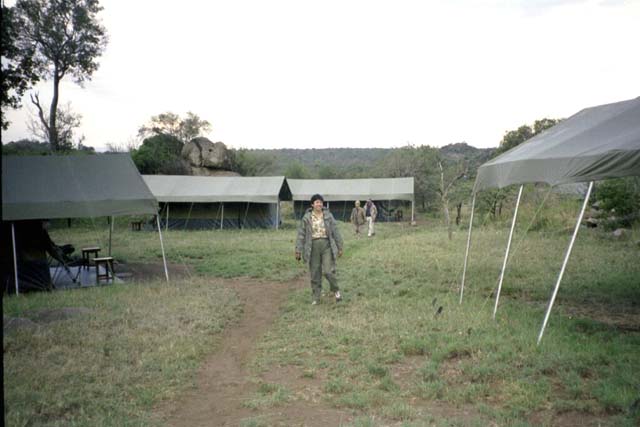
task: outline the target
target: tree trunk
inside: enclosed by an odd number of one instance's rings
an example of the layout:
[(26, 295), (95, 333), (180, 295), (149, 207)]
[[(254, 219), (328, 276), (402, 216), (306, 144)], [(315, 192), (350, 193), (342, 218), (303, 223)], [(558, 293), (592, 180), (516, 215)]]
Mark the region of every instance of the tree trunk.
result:
[(50, 108), (49, 123), (49, 142), (51, 146), (52, 151), (56, 152), (59, 151), (59, 145), (57, 128), (56, 124), (57, 114), (57, 110), (59, 95), (59, 88), (60, 76), (59, 78), (57, 67), (54, 71), (54, 77), (53, 82), (54, 88), (53, 95)]
[(458, 203), (456, 206), (456, 217), (455, 221), (457, 226), (460, 224), (461, 218), (461, 213), (462, 203)]
[(447, 226), (448, 235), (448, 239), (452, 241), (452, 230), (449, 211), (448, 202), (446, 196), (442, 197), (442, 201), (445, 220), (446, 228)]

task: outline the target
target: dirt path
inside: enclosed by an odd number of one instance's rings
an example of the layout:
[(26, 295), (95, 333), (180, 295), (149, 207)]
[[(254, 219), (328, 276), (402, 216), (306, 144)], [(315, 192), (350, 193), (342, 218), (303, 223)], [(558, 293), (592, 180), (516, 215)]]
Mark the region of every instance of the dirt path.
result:
[[(226, 285), (234, 289), (238, 294), (244, 306), (243, 316), (238, 323), (227, 328), (223, 335), (219, 350), (212, 354), (200, 369), (196, 389), (190, 391), (176, 401), (168, 403), (158, 410), (158, 416), (165, 421), (167, 426), (238, 426), (251, 419), (260, 420), (262, 424), (274, 425), (325, 426), (343, 423), (351, 418), (343, 412), (310, 401), (294, 401), (282, 407), (254, 410), (243, 406), (243, 401), (250, 398), (256, 392), (257, 386), (247, 367), (253, 356), (255, 345), (276, 319), (287, 293), (304, 284), (300, 281), (293, 283), (283, 284), (260, 282), (248, 279), (227, 280)], [(273, 371), (264, 374), (263, 378), (276, 382), (285, 382), (280, 374), (289, 375), (274, 367)], [(286, 381), (305, 382), (302, 378), (293, 376)]]

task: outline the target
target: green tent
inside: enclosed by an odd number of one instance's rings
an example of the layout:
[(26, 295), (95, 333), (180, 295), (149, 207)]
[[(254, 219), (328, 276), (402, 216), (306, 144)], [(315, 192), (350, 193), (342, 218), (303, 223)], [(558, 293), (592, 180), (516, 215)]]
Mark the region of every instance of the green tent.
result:
[(474, 187), (470, 221), (460, 292), (460, 302), (462, 302), (471, 235), (476, 194), (484, 189), (501, 188), (515, 184), (521, 184), (499, 280), (493, 314), (495, 318), (517, 215), (518, 209), (524, 183), (547, 183), (553, 187), (566, 183), (589, 182), (589, 187), (547, 309), (538, 340), (538, 344), (542, 337), (568, 261), (595, 181), (604, 179), (631, 176), (640, 176), (640, 97), (633, 99), (584, 109), (553, 127), (484, 164), (479, 168)]
[[(157, 214), (158, 203), (144, 182), (128, 154), (102, 154), (98, 155), (52, 156), (2, 156), (2, 219), (7, 225), (10, 221), (14, 255), (14, 277), (17, 293), (19, 290), (17, 262), (15, 248), (15, 221), (21, 221), (66, 218), (131, 215), (136, 214)], [(168, 281), (168, 273), (165, 259), (165, 273)]]
[(232, 228), (279, 228), (280, 218), (280, 201), (291, 200), (291, 193), (286, 179), (282, 176), (270, 177), (201, 176), (144, 175), (143, 178), (153, 194), (163, 206), (162, 226), (166, 228), (193, 229)]
[(292, 179), (288, 180), (294, 202), (294, 211), (297, 218), (301, 217), (309, 206), (309, 201), (314, 194), (321, 194), (336, 218), (345, 221), (349, 221), (352, 208), (356, 200), (364, 201), (371, 198), (379, 209), (379, 219), (384, 220), (393, 220), (398, 217), (394, 214), (401, 208), (393, 202), (411, 202), (411, 221), (414, 217), (414, 177), (404, 178), (334, 179)]

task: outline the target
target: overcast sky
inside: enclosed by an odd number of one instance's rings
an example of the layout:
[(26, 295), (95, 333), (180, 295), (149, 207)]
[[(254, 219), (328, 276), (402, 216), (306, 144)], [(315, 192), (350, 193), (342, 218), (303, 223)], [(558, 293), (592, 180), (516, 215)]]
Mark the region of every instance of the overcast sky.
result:
[[(477, 147), (496, 147), (505, 132), (538, 119), (568, 117), (583, 108), (640, 96), (640, 1), (608, 0), (456, 0), (430, 1), (320, 0), (230, 0), (226, 1), (102, 0), (101, 19), (109, 34), (109, 44), (92, 79), (82, 89), (68, 80), (61, 85), (61, 103), (71, 102), (73, 109), (83, 115), (81, 132), (86, 144), (101, 149), (108, 143), (123, 145), (136, 138), (137, 131), (151, 116), (170, 111), (183, 115), (189, 110), (212, 123), (213, 131), (205, 136), (235, 148), (399, 147), (408, 144), (440, 146), (463, 141)], [(29, 136), (25, 123), (28, 113), (24, 110), (7, 114), (13, 125), (2, 135), (5, 142)], [(50, 103), (51, 81), (37, 86), (42, 100)]]

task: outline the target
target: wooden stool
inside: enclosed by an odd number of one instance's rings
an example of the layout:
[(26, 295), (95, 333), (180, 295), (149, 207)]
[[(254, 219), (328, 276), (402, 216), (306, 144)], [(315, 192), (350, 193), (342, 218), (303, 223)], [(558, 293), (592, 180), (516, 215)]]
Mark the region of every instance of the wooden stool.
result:
[[(99, 285), (101, 279), (105, 279), (109, 282), (109, 279), (114, 280), (113, 261), (113, 257), (102, 257), (98, 258), (94, 258), (93, 260), (95, 264), (96, 272), (96, 285)], [(100, 266), (104, 266), (106, 272), (103, 274), (100, 273)]]
[(97, 256), (101, 249), (101, 248), (96, 246), (94, 247), (85, 247), (81, 249), (83, 267), (89, 268), (91, 259), (90, 260), (90, 255), (93, 254), (94, 260)]
[(131, 230), (134, 231), (141, 231), (141, 229), (143, 221), (133, 221), (129, 224), (131, 225)]

